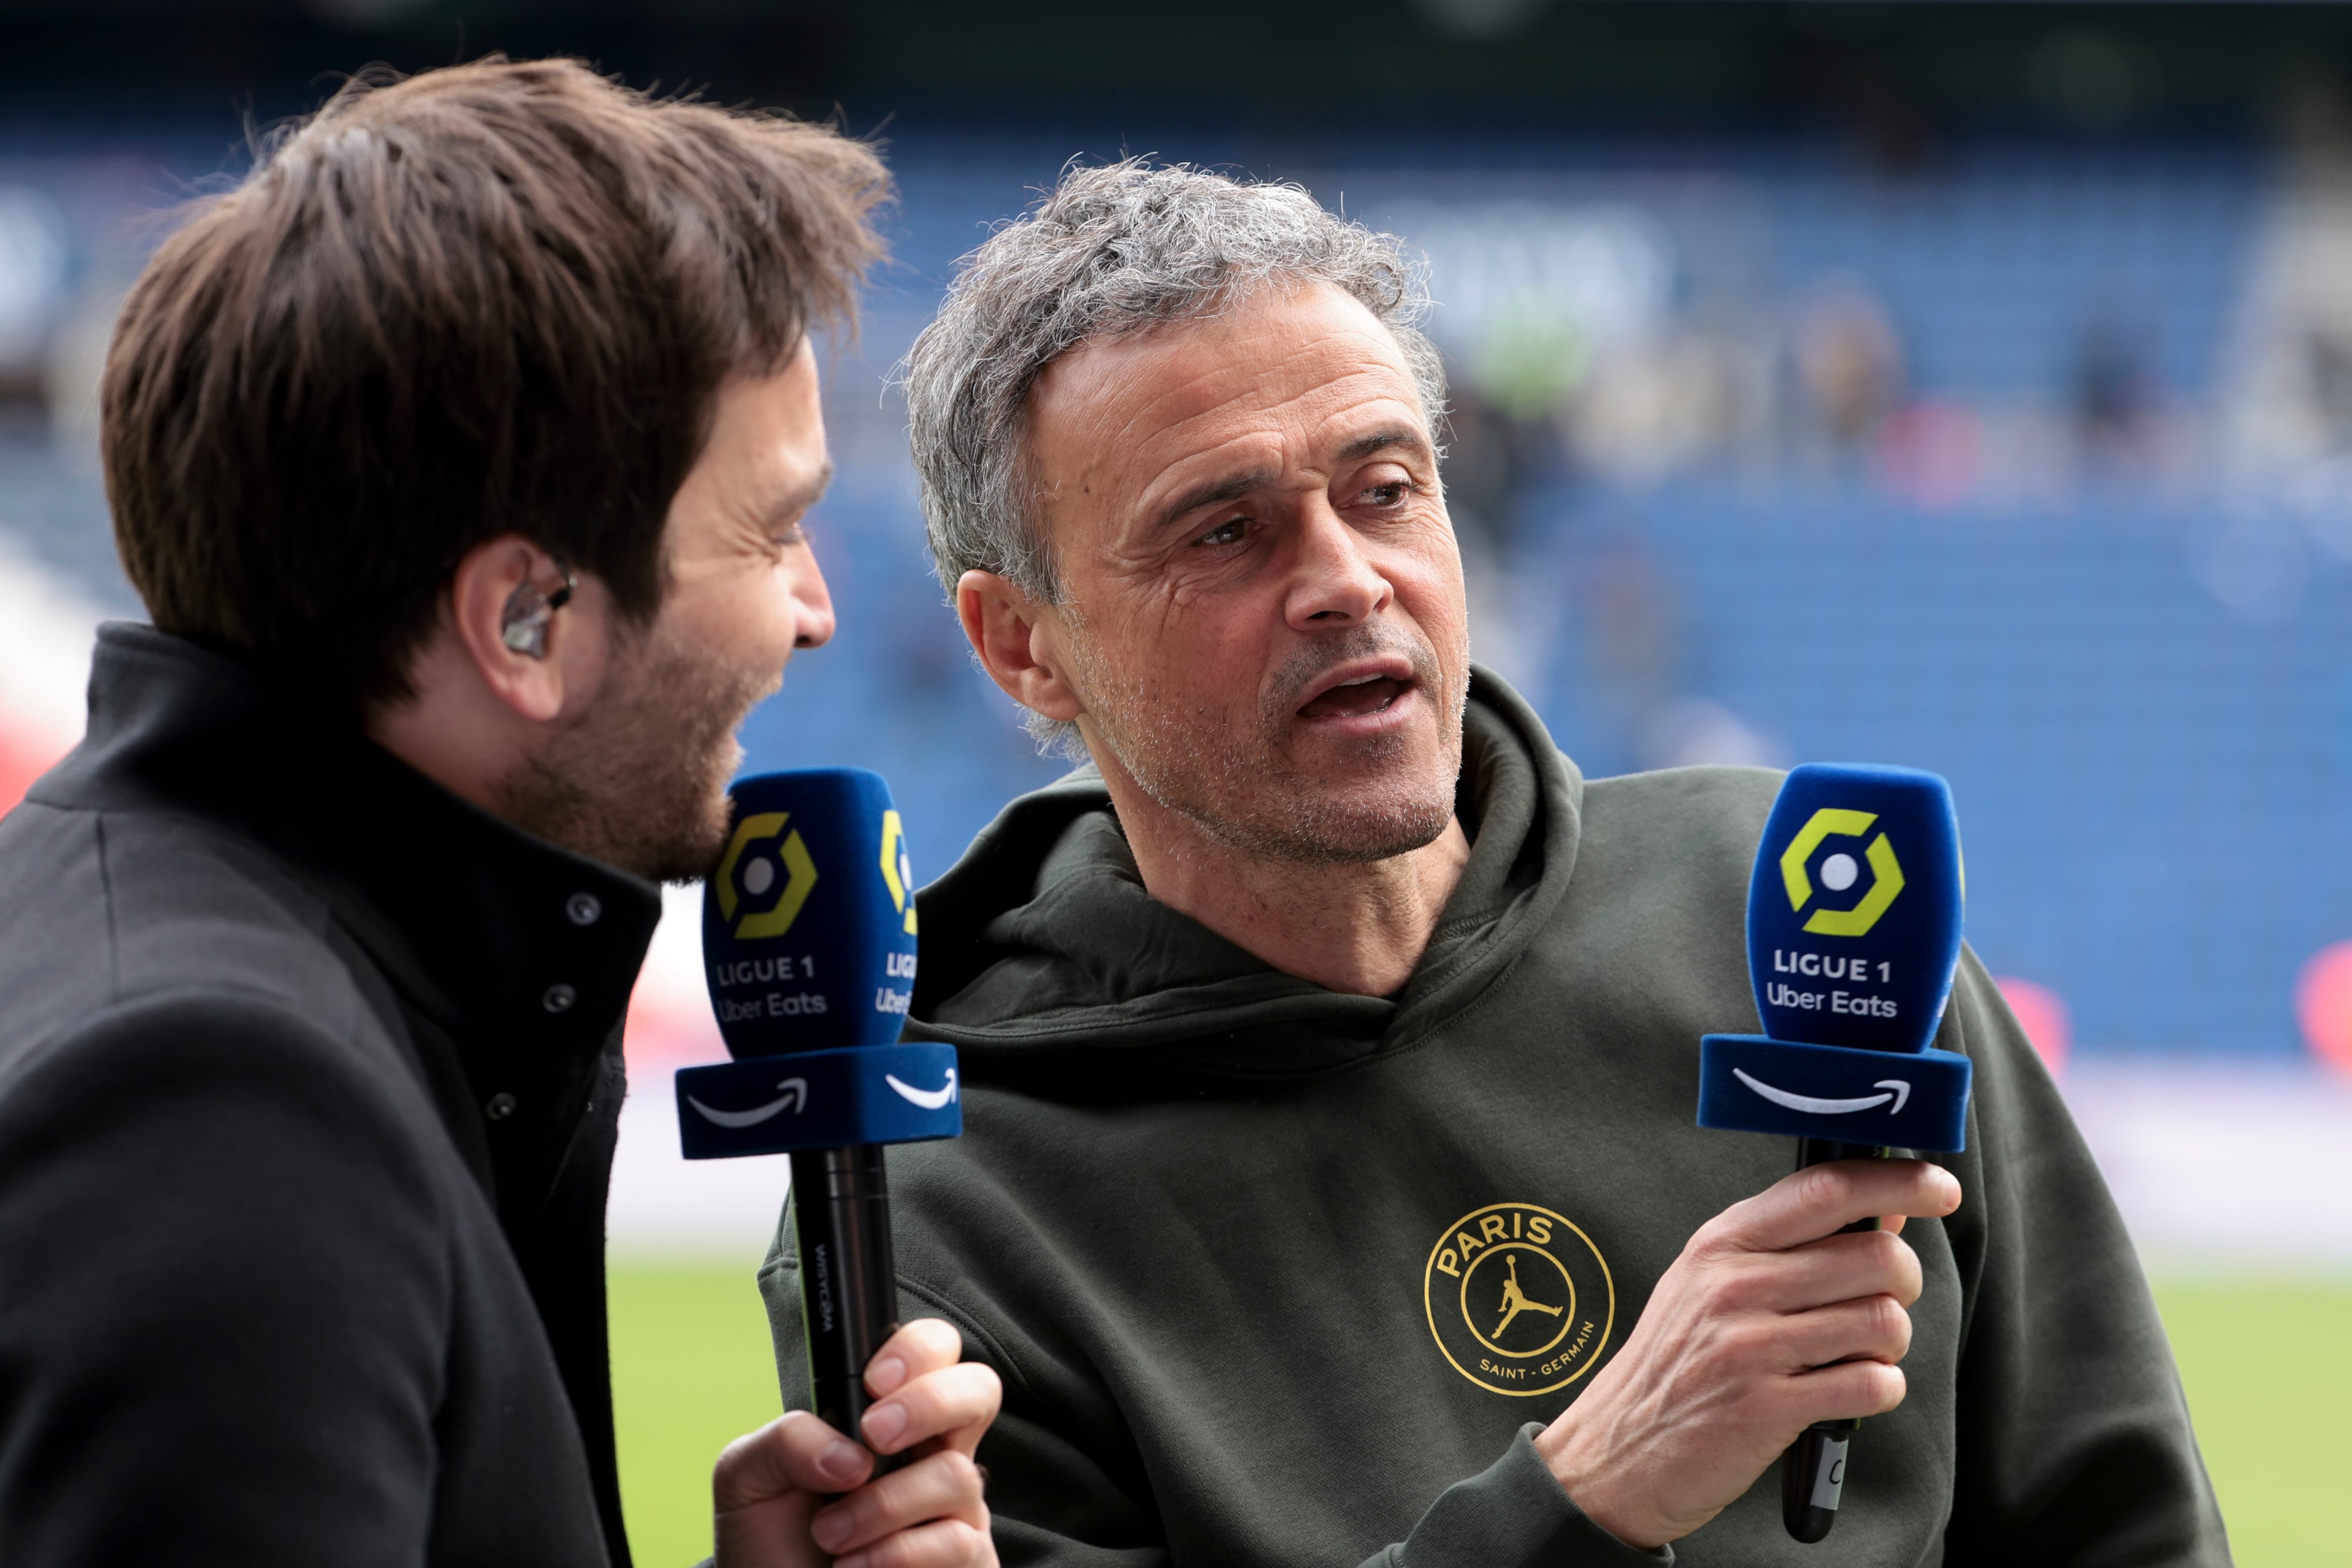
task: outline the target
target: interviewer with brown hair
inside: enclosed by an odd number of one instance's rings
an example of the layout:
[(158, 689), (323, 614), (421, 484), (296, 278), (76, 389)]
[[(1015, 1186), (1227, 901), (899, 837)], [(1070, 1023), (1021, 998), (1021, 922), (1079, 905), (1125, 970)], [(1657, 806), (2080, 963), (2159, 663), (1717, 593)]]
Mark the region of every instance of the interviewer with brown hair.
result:
[[(625, 1563), (607, 1378), (603, 1213), (624, 1082), (620, 1024), (667, 881), (696, 878), (717, 859), (740, 721), (835, 624), (802, 525), (829, 476), (810, 331), (849, 320), (887, 177), (871, 151), (823, 127), (635, 95), (571, 62), (491, 62), (351, 85), (164, 244), (125, 304), (103, 383), (105, 469), (122, 559), (154, 624), (108, 626), (96, 651), (88, 737), (0, 827), (0, 1562), (31, 1564)], [(937, 1321), (909, 1325), (869, 1373), (903, 1469), (875, 1482), (870, 1455), (808, 1416), (790, 1416), (730, 1448), (714, 1479), (720, 1563), (898, 1567), (994, 1562), (971, 1451), (997, 1409), (995, 1379)]]

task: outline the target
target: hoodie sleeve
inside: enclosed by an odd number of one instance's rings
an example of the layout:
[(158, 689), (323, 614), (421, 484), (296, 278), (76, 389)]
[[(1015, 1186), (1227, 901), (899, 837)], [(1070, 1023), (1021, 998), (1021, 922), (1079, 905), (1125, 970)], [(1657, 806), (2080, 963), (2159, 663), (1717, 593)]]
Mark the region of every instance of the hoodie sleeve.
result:
[(1659, 1568), (1675, 1562), (1671, 1547), (1648, 1552), (1624, 1544), (1587, 1518), (1569, 1498), (1536, 1452), (1532, 1442), (1542, 1427), (1532, 1423), (1523, 1427), (1504, 1456), (1486, 1470), (1447, 1489), (1423, 1515), (1407, 1539), (1368, 1559), (1360, 1568), (1496, 1568), (1520, 1564), (1563, 1568)]
[(1982, 966), (1969, 954), (1955, 986), (1951, 1022), (1975, 1065), (1968, 1152), (1948, 1160), (1967, 1196), (1950, 1226), (1967, 1303), (1958, 1393), (1958, 1479), (1945, 1561), (1954, 1568), (2030, 1561), (2057, 1568), (2103, 1568), (2108, 1564), (2227, 1565), (2230, 1552), (2165, 1333), (2120, 1216), (2055, 1087)]

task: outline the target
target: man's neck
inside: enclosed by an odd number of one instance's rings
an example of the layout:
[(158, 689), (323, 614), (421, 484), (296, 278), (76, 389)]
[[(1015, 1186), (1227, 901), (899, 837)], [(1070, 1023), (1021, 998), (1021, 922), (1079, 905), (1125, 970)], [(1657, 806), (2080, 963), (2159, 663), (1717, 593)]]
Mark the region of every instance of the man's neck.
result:
[(1467, 862), (1471, 845), (1457, 819), (1450, 819), (1437, 839), (1417, 850), (1371, 862), (1297, 862), (1251, 855), (1148, 796), (1114, 761), (1102, 769), (1148, 894), (1281, 970), (1341, 992), (1384, 997), (1401, 988), (1415, 970)]

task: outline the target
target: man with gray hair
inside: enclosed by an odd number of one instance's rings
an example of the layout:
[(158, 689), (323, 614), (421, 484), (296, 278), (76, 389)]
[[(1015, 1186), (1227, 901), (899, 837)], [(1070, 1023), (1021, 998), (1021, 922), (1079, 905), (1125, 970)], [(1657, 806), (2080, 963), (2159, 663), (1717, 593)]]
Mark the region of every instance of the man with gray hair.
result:
[[(1507, 685), (1470, 664), (1462, 573), (1439, 480), (1441, 361), (1415, 324), (1424, 298), (1394, 242), (1326, 214), (1302, 191), (1130, 162), (1081, 171), (971, 256), (908, 371), (913, 440), (938, 567), (981, 664), (1085, 768), (1011, 806), (920, 902), (927, 954), (908, 1030), (961, 1050), (968, 1135), (899, 1156), (898, 1253), (908, 1315), (944, 1315), (1003, 1379), (1004, 1413), (982, 1444), (998, 1549), (1008, 1565), (1761, 1563), (1803, 1559), (1781, 1530), (1773, 1461), (1814, 1420), (1874, 1416), (1833, 1550), (1853, 1563), (2222, 1563), (2228, 1552), (2159, 1324), (2118, 1218), (2046, 1075), (1974, 957), (1965, 962), (1938, 1042), (1975, 1059), (1978, 1114), (1963, 1157), (1836, 1163), (1786, 1176), (1786, 1145), (1694, 1128), (1697, 1037), (1752, 1018), (1741, 930), (1748, 869), (1775, 785), (1759, 770), (1696, 769), (1587, 782)], [(784, 1236), (763, 1274), (788, 1394), (802, 1359), (795, 1261)]]

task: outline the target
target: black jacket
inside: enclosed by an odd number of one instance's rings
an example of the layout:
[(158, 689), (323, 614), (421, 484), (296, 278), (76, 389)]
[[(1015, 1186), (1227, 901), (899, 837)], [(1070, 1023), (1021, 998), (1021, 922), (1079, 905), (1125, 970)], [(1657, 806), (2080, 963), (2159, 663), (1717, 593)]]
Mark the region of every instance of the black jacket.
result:
[(624, 1082), (618, 1027), (660, 908), (654, 886), (539, 841), (472, 807), (231, 663), (142, 626), (110, 625), (100, 634), (86, 740), (0, 823), (0, 1562), (58, 1568), (129, 1564), (625, 1564), (612, 1436), (603, 1272), (604, 1205)]

